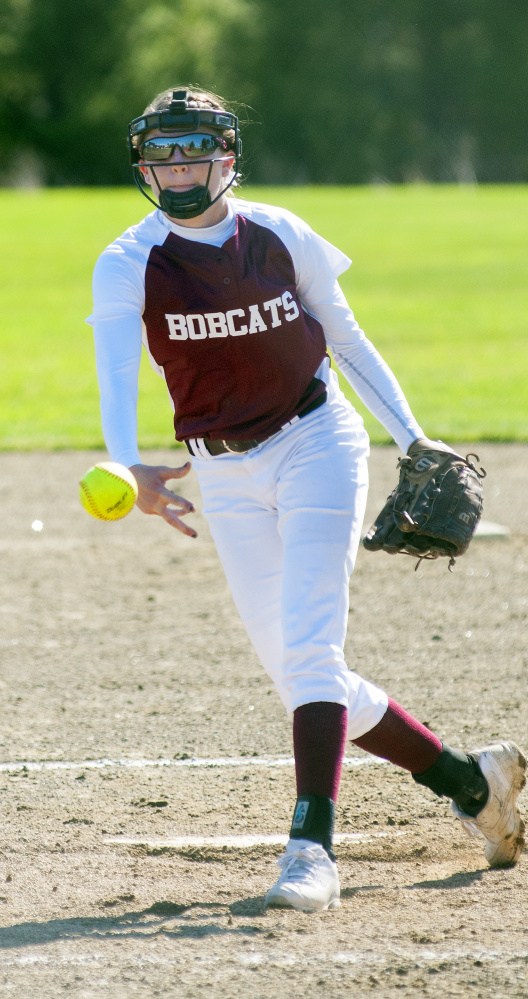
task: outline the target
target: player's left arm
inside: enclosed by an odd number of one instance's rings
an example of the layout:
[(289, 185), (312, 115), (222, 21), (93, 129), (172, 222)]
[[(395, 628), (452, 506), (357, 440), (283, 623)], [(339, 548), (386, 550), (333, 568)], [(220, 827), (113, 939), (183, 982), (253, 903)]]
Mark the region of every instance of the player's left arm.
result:
[(319, 275), (315, 275), (310, 282), (305, 282), (303, 305), (322, 325), (327, 343), (336, 364), (358, 396), (405, 453), (414, 440), (427, 437), (413, 414), (401, 386), (389, 366), (359, 326), (336, 278), (330, 272), (325, 276), (319, 267)]
[(319, 317), (323, 326), (327, 343), (333, 355), (336, 364), (358, 396), (405, 453), (415, 440), (427, 437), (414, 416), (402, 388), (392, 370), (359, 326), (336, 280), (332, 296), (332, 303), (319, 308)]
[(360, 328), (338, 282), (338, 278), (352, 263), (347, 256), (299, 220), (292, 224), (281, 233), (294, 261), (297, 292), (304, 309), (321, 323), (327, 343), (336, 363), (358, 396), (394, 439), (405, 454), (415, 439), (426, 437), (413, 415), (403, 392), (392, 371)]

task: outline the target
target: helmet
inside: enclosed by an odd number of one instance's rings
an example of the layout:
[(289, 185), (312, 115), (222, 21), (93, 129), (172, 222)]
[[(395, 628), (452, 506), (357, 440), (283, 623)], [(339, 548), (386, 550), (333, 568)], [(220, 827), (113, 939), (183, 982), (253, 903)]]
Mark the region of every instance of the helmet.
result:
[[(148, 111), (128, 124), (128, 140), (130, 159), (136, 184), (143, 195), (153, 204), (171, 217), (186, 219), (200, 216), (231, 187), (240, 173), (240, 163), (242, 152), (242, 144), (239, 135), (238, 118), (230, 112), (218, 109), (195, 106), (199, 102), (185, 89), (173, 91), (171, 100), (167, 99), (166, 106), (154, 111)], [(209, 188), (209, 183), (214, 160), (193, 159), (193, 163), (210, 163), (206, 184), (194, 186), (191, 190), (179, 193), (160, 189), (158, 204), (146, 191), (141, 173), (139, 148), (141, 135), (155, 128), (161, 133), (190, 132), (201, 126), (206, 126), (208, 130), (225, 135), (227, 146), (235, 156), (233, 175), (223, 190), (212, 200)], [(149, 163), (149, 168), (156, 179), (155, 169)]]

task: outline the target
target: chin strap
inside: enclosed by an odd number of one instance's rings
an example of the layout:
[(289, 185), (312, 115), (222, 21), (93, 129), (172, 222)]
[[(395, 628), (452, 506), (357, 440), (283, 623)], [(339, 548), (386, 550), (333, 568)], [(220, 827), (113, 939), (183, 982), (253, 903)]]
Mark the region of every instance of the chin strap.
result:
[(161, 190), (159, 196), (159, 201), (161, 210), (171, 217), (186, 219), (197, 217), (205, 212), (212, 202), (208, 188), (203, 186), (195, 186), (190, 190), (179, 194), (172, 191)]
[[(172, 218), (188, 219), (200, 216), (220, 199), (234, 183), (238, 175), (237, 171), (223, 190), (212, 200), (209, 189), (209, 183), (214, 160), (210, 162), (206, 185), (197, 185), (190, 190), (179, 194), (172, 191), (160, 189), (159, 202), (154, 200), (147, 192), (140, 179), (140, 171), (134, 163), (134, 178), (136, 185), (142, 194), (156, 207)], [(155, 171), (150, 163), (149, 166), (157, 182)]]

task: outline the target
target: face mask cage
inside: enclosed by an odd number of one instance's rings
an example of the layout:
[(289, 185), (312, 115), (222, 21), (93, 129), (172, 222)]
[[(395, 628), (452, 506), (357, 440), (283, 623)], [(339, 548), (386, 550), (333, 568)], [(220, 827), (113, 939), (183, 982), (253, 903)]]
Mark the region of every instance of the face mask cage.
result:
[[(130, 160), (133, 170), (134, 180), (141, 193), (155, 206), (174, 218), (190, 218), (198, 216), (225, 194), (239, 176), (242, 145), (239, 135), (238, 118), (230, 112), (188, 107), (187, 90), (173, 91), (172, 100), (168, 109), (149, 113), (133, 120), (128, 127), (128, 140)], [(191, 132), (199, 130), (201, 125), (224, 134), (226, 130), (234, 132), (234, 138), (228, 144), (235, 157), (232, 178), (213, 200), (208, 189), (214, 160), (192, 160), (193, 163), (209, 162), (209, 170), (205, 187), (197, 186), (191, 190), (180, 194), (168, 191), (160, 191), (159, 202), (147, 193), (140, 169), (139, 158), (139, 140), (141, 135), (153, 129), (163, 132)], [(155, 170), (162, 165), (159, 160), (153, 168), (149, 163), (149, 168), (157, 180)]]

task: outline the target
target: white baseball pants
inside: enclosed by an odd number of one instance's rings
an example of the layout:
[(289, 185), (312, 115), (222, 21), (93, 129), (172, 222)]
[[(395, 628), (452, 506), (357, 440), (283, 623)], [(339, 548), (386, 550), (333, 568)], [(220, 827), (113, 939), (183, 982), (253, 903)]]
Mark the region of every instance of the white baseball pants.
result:
[(193, 459), (204, 502), (204, 510), (238, 611), (261, 662), (289, 712), (304, 704), (319, 701), (337, 702), (349, 708), (349, 738), (358, 738), (378, 723), (387, 709), (387, 694), (348, 669), (342, 652), (348, 620), (349, 579), (357, 554), (368, 489), (368, 438), (361, 419), (339, 389), (336, 377), (332, 371), (326, 404), (244, 455), (229, 454)]

